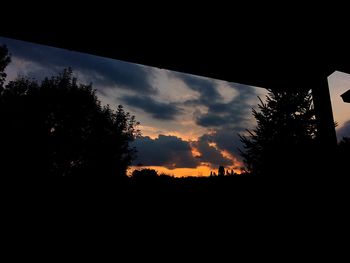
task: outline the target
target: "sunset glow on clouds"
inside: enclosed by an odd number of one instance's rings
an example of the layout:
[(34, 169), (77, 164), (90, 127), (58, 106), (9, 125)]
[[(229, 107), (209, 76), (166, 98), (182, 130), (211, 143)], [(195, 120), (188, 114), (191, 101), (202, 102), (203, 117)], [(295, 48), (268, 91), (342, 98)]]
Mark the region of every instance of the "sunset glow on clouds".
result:
[[(177, 176), (207, 176), (212, 171), (217, 171), (219, 165), (223, 165), (228, 169), (239, 173), (242, 166), (238, 150), (240, 143), (238, 135), (255, 126), (255, 121), (251, 113), (252, 108), (258, 105), (258, 95), (263, 99), (267, 93), (265, 89), (170, 71), (70, 51), (13, 40), (0, 37), (0, 44), (6, 44), (12, 55), (12, 62), (7, 69), (9, 81), (20, 75), (33, 77), (39, 80), (43, 78), (60, 72), (67, 67), (71, 67), (81, 83), (88, 83), (92, 82), (102, 103), (108, 104), (115, 109), (120, 103), (141, 123), (139, 127), (143, 136), (135, 141), (134, 145), (138, 151), (138, 156), (130, 170), (142, 167), (153, 168), (161, 172)], [(339, 124), (339, 131), (346, 130), (349, 125), (349, 105), (339, 105), (338, 93), (345, 89), (350, 80), (345, 75), (329, 77), (331, 87), (335, 92), (333, 103), (335, 118)]]

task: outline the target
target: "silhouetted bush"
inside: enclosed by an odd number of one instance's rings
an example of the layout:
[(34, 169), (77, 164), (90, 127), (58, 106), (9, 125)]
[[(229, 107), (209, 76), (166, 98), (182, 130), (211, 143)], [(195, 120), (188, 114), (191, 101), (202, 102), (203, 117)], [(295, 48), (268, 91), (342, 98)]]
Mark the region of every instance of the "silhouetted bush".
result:
[[(137, 123), (134, 117), (125, 111), (120, 104), (115, 112), (108, 106), (102, 106), (91, 85), (78, 84), (77, 79), (73, 77), (72, 69), (67, 69), (57, 76), (44, 79), (41, 83), (25, 78), (19, 78), (8, 83), (5, 88), (0, 91), (0, 116), (1, 128), (0, 132), (2, 165), (2, 175), (31, 176), (91, 176), (102, 177), (125, 176), (127, 169), (135, 155), (135, 150), (128, 145), (140, 132), (136, 129)], [(8, 63), (8, 58), (4, 63)]]
[(225, 176), (225, 170), (224, 166), (220, 166), (218, 169), (218, 176)]
[(146, 180), (154, 180), (158, 178), (158, 172), (156, 170), (152, 169), (143, 169), (139, 170), (134, 170), (132, 174), (132, 178), (135, 180), (143, 181)]
[(6, 73), (4, 71), (6, 67), (10, 62), (11, 61), (10, 56), (8, 52), (8, 50), (6, 46), (0, 46), (0, 93), (1, 91), (6, 77)]

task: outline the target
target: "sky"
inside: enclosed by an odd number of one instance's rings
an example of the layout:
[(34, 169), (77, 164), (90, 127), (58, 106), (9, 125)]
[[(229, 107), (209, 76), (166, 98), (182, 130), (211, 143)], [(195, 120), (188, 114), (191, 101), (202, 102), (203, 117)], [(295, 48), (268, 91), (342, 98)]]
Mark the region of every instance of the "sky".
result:
[(328, 80), (330, 91), (332, 106), (334, 119), (338, 125), (336, 129), (338, 141), (345, 137), (350, 137), (350, 103), (344, 103), (340, 96), (345, 92), (350, 89), (350, 75), (342, 72), (336, 71), (328, 77)]
[[(266, 89), (187, 74), (101, 57), (0, 37), (0, 44), (7, 44), (13, 60), (6, 70), (8, 75), (7, 80), (12, 80), (21, 75), (27, 76), (40, 80), (47, 76), (56, 75), (65, 68), (71, 67), (81, 83), (92, 83), (102, 104), (109, 104), (111, 108), (115, 108), (120, 104), (141, 123), (139, 127), (143, 135), (133, 143), (138, 151), (138, 156), (130, 170), (137, 168), (152, 168), (176, 176), (208, 176), (212, 170), (216, 172), (220, 165), (238, 172), (243, 165), (238, 150), (241, 145), (237, 134), (243, 134), (247, 128), (252, 129), (256, 124), (251, 112), (252, 108), (256, 108), (258, 103), (258, 95), (263, 99), (267, 93)], [(328, 79), (330, 86), (334, 117), (338, 123), (337, 132), (338, 137), (350, 135), (350, 105), (342, 102), (340, 96), (345, 91), (350, 88), (350, 75), (336, 71)]]

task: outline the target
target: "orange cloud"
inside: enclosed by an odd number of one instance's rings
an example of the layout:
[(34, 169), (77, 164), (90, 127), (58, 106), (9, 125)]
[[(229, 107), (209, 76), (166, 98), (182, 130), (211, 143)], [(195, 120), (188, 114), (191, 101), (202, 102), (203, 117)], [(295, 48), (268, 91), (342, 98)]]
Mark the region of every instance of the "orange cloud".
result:
[[(200, 165), (195, 168), (177, 168), (178, 164), (175, 158), (171, 164), (170, 163), (167, 169), (165, 166), (152, 166), (148, 165), (144, 166), (134, 166), (130, 167), (128, 174), (130, 175), (136, 169), (141, 169), (145, 168), (157, 170), (159, 174), (163, 173), (168, 175), (172, 175), (176, 177), (184, 177), (193, 176), (195, 177), (210, 176), (211, 172), (218, 173), (218, 167), (214, 167), (210, 162), (200, 162)], [(214, 148), (223, 155), (222, 156), (231, 161), (231, 164), (225, 166), (225, 169), (229, 171), (229, 172), (233, 171), (237, 174), (242, 173), (241, 168), (243, 165), (236, 157), (227, 151), (222, 150), (218, 147), (216, 143), (212, 142), (208, 142), (209, 146)], [(184, 141), (189, 143), (189, 145), (191, 148), (191, 155), (195, 158), (199, 158), (203, 155), (196, 146), (197, 138), (188, 138), (188, 136), (175, 132), (167, 134), (167, 136), (175, 136)], [(145, 133), (153, 139), (152, 137), (156, 138), (160, 136), (157, 133), (157, 129), (150, 127), (142, 126), (147, 128)]]

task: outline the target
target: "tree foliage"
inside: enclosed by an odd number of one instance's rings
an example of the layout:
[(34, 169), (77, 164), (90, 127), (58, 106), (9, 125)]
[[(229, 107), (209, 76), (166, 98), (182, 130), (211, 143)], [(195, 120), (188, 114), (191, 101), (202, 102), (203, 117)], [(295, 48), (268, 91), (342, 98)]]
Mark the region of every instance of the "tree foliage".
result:
[(316, 124), (312, 102), (311, 92), (306, 90), (285, 91), (281, 90), (269, 90), (265, 103), (260, 98), (260, 103), (257, 110), (253, 109), (253, 115), (257, 122), (257, 126), (253, 131), (247, 130), (247, 134), (239, 136), (244, 147), (241, 154), (249, 171), (255, 174), (270, 174), (295, 172), (306, 167), (309, 161), (311, 162), (312, 151), (316, 134)]
[(10, 56), (8, 50), (6, 46), (0, 46), (0, 91), (1, 91), (6, 77), (6, 73), (4, 72), (6, 67), (10, 62), (11, 61)]
[(225, 176), (225, 170), (224, 166), (219, 166), (218, 171), (218, 176)]
[(0, 94), (0, 115), (1, 125), (0, 138), (2, 147), (0, 151), (4, 161), (7, 173), (25, 176), (31, 174), (35, 175), (74, 176), (123, 176), (135, 155), (135, 149), (131, 148), (129, 143), (140, 134), (135, 117), (124, 111), (120, 104), (115, 112), (108, 106), (102, 106), (96, 95), (96, 91), (92, 89), (92, 85), (78, 84), (77, 79), (73, 77), (72, 69), (67, 69), (57, 76), (46, 78), (40, 83), (34, 80), (23, 78), (19, 78), (14, 81), (9, 82)]
[(145, 169), (138, 170), (134, 170), (132, 173), (132, 178), (136, 180), (153, 180), (158, 178), (158, 172), (156, 170), (152, 169), (145, 168)]

